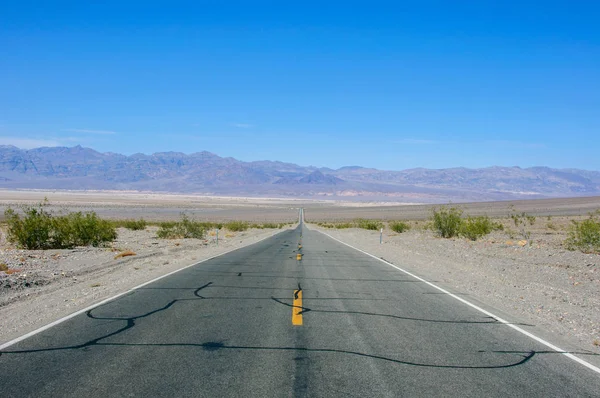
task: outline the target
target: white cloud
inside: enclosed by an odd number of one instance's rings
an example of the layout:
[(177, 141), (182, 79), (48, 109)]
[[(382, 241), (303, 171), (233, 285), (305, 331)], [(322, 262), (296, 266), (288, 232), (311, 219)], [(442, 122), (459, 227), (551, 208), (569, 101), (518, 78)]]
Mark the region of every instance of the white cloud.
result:
[(231, 126), (238, 128), (250, 128), (254, 126), (252, 124), (242, 123), (231, 123)]
[(114, 131), (103, 130), (83, 129), (66, 129), (62, 131), (79, 133), (88, 134), (109, 135), (111, 135), (118, 134)]
[(26, 138), (4, 137), (0, 137), (0, 145), (11, 145), (23, 149), (30, 149), (42, 147), (54, 147), (62, 145), (59, 141), (51, 139), (34, 139)]

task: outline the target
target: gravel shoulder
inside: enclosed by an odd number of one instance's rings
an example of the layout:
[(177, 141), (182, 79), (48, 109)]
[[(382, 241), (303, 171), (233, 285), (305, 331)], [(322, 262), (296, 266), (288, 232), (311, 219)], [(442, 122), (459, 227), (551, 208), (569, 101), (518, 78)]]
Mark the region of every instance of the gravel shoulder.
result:
[[(253, 243), (282, 231), (270, 229), (252, 229), (242, 232), (220, 234), (218, 246), (213, 232), (205, 240), (191, 239), (164, 240), (156, 238), (156, 227), (150, 227), (143, 231), (134, 231), (119, 229), (119, 237), (110, 247), (102, 248), (85, 247), (68, 250), (19, 250), (12, 247), (3, 238), (0, 242), (0, 263), (8, 265), (8, 273), (0, 271), (0, 345), (72, 313), (132, 288), (153, 279), (209, 258)], [(118, 255), (130, 251), (136, 254), (120, 258)]]
[(518, 241), (511, 240), (503, 232), (496, 232), (476, 242), (460, 238), (444, 239), (434, 236), (433, 232), (426, 230), (413, 230), (400, 234), (385, 229), (382, 245), (379, 241), (379, 231), (369, 231), (361, 229), (326, 229), (313, 224), (307, 224), (310, 229), (322, 231), (344, 242), (388, 261), (454, 292), (466, 295), (467, 300), (474, 300), (534, 325), (551, 337), (591, 354), (600, 354), (600, 255), (569, 251), (564, 249), (561, 243), (564, 237), (560, 234), (532, 234), (532, 245), (521, 246)]

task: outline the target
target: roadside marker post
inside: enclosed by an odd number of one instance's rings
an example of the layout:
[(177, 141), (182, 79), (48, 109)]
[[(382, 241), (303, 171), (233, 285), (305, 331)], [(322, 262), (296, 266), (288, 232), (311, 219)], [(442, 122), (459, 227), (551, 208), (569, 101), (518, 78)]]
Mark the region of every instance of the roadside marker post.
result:
[(216, 231), (216, 244), (218, 247), (219, 237), (219, 228), (217, 228)]
[(380, 244), (382, 244), (382, 240), (383, 228), (381, 228), (380, 233)]

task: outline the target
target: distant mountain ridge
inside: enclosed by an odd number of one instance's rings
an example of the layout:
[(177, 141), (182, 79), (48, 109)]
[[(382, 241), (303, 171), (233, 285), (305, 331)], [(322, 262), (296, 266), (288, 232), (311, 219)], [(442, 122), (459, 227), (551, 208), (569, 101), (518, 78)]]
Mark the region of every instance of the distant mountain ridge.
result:
[(141, 153), (128, 156), (111, 152), (103, 153), (84, 147), (48, 147), (25, 150), (10, 146), (0, 146), (0, 188), (103, 190), (130, 190), (238, 195), (351, 198), (422, 202), (462, 201), (600, 195), (600, 172), (574, 169), (502, 167), (497, 166), (479, 169), (453, 168), (436, 170), (420, 168), (397, 171), (387, 171), (357, 166), (348, 166), (337, 169), (306, 167), (278, 161), (243, 162), (230, 157), (225, 158), (206, 151), (190, 154), (175, 152), (164, 152), (147, 155)]

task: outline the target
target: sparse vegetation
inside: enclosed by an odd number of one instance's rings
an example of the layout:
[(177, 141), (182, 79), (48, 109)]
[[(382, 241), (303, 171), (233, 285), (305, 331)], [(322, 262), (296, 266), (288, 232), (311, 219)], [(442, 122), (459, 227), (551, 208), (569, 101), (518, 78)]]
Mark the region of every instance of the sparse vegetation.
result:
[(325, 228), (336, 229), (342, 229), (353, 228), (354, 224), (353, 223), (345, 222), (317, 222), (316, 224), (320, 226)]
[(600, 253), (600, 223), (599, 212), (596, 212), (596, 214), (583, 221), (579, 222), (573, 221), (566, 240), (564, 245), (570, 250), (579, 250), (585, 253)]
[(464, 237), (474, 241), (484, 236), (490, 234), (494, 230), (498, 229), (503, 228), (502, 224), (493, 222), (486, 216), (481, 216), (477, 217), (470, 217), (462, 220), (462, 224), (460, 230), (460, 235)]
[(0, 272), (4, 272), (8, 271), (9, 268), (8, 268), (7, 264), (3, 263), (0, 263)]
[(468, 217), (465, 220), (462, 216), (463, 213), (461, 209), (454, 207), (451, 208), (444, 207), (433, 210), (432, 223), (433, 221), (433, 229), (440, 237), (449, 238), (457, 236), (461, 236), (471, 240), (476, 240), (490, 233), (495, 230), (504, 230), (503, 223), (492, 221), (488, 216)]
[(361, 219), (356, 219), (355, 222), (356, 227), (359, 228), (370, 230), (378, 230), (382, 228), (383, 227), (383, 223), (379, 221), (375, 220)]
[(198, 222), (190, 220), (185, 214), (181, 214), (181, 220), (177, 222), (164, 222), (159, 225), (159, 229), (157, 232), (157, 237), (163, 239), (183, 239), (190, 238), (203, 239), (206, 231), (206, 223)]
[(548, 222), (546, 225), (547, 229), (554, 230), (552, 231), (557, 231), (559, 229), (557, 225), (551, 222)]
[(243, 221), (231, 221), (223, 225), (228, 230), (233, 232), (237, 232), (246, 231), (250, 226), (251, 225), (247, 222)]
[(271, 223), (267, 222), (265, 223), (261, 223), (263, 224), (257, 223), (249, 224), (249, 228), (260, 229), (280, 229), (286, 226), (288, 224), (280, 223), (281, 224), (275, 223)]
[(432, 218), (434, 231), (440, 236), (444, 238), (451, 238), (459, 235), (462, 227), (462, 216), (463, 212), (461, 209), (454, 207), (451, 208), (443, 207), (439, 209), (433, 209), (433, 213)]
[(141, 219), (135, 220), (136, 219), (123, 220), (113, 221), (113, 225), (116, 227), (122, 227), (127, 229), (136, 231), (139, 230), (145, 230), (148, 225), (148, 222), (142, 218)]
[(279, 229), (283, 227), (284, 225), (285, 224), (269, 223), (263, 223), (262, 225), (262, 229)]
[(393, 222), (389, 222), (389, 226), (391, 230), (398, 233), (402, 233), (409, 230), (410, 229), (410, 225), (408, 223), (397, 221)]
[(18, 214), (14, 209), (8, 208), (5, 212), (7, 227), (7, 239), (21, 248), (33, 250), (61, 249), (82, 246), (98, 246), (104, 243), (114, 241), (117, 235), (114, 225), (109, 221), (99, 218), (95, 212), (85, 213), (79, 212), (56, 216), (45, 210), (49, 202), (45, 201), (35, 206), (22, 206), (23, 215)]
[(531, 235), (531, 231), (527, 228), (534, 225), (537, 217), (529, 215), (524, 212), (520, 213), (517, 213), (514, 207), (515, 206), (511, 206), (511, 214), (508, 215), (513, 221), (515, 226), (518, 230), (520, 234), (525, 240), (530, 241)]

